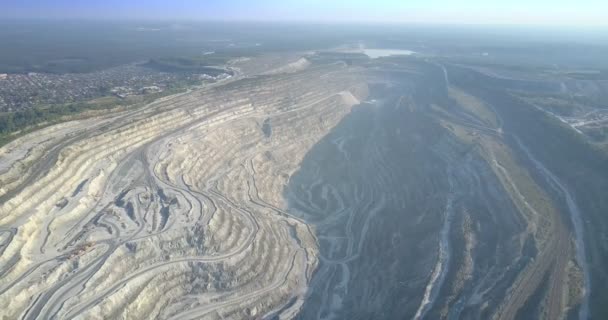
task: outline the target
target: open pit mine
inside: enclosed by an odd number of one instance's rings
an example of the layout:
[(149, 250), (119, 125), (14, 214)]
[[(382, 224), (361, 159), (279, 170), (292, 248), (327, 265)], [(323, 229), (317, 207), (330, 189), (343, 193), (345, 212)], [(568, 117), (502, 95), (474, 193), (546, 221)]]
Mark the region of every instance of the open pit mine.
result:
[[(549, 116), (525, 100), (516, 80), (504, 81), (476, 69), (431, 58), (398, 56), (370, 59), (339, 52), (286, 59), (259, 57), (234, 63), (237, 74), (231, 79), (157, 100), (143, 107), (59, 124), (27, 134), (0, 148), (0, 319), (497, 319), (532, 318), (554, 319), (589, 318), (601, 297), (592, 291), (591, 279), (604, 277), (597, 269), (604, 243), (588, 244), (591, 231), (583, 223), (592, 199), (583, 206), (571, 179), (551, 152), (556, 147), (546, 142), (568, 129), (559, 121), (541, 121)], [(550, 84), (540, 87), (525, 87), (540, 94), (553, 90)], [(584, 151), (571, 155), (570, 164), (580, 160)], [(594, 187), (607, 185), (604, 178), (596, 177)], [(594, 167), (587, 166), (576, 174), (589, 174)]]

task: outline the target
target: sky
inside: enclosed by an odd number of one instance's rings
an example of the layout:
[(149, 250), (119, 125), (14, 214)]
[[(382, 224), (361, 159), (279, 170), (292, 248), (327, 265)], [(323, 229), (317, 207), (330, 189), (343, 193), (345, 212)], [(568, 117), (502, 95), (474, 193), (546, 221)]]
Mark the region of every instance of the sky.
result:
[(105, 19), (234, 20), (261, 21), (286, 21), (392, 23), (490, 24), (562, 25), (599, 26), (608, 26), (608, 0), (410, 0), (350, 0), (346, 1), (318, 0), (114, 0), (0, 0), (0, 18), (29, 19)]

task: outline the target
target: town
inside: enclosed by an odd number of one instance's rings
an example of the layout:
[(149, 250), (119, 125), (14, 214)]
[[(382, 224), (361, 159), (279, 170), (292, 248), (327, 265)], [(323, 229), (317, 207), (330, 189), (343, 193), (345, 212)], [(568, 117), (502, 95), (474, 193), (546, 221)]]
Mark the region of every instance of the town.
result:
[(164, 72), (143, 66), (138, 62), (89, 73), (77, 73), (55, 74), (48, 73), (0, 74), (0, 112), (12, 112), (21, 111), (35, 107), (41, 107), (86, 101), (100, 97), (113, 95), (123, 99), (129, 96), (161, 92), (167, 89), (213, 81), (229, 76), (226, 72), (215, 76), (194, 72)]

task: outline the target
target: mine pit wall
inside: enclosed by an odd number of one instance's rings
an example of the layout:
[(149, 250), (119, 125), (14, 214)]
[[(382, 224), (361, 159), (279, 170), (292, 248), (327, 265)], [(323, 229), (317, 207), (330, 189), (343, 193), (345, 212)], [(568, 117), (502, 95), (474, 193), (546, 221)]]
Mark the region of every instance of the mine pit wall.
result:
[[(605, 233), (602, 195), (595, 193), (608, 185), (600, 172), (608, 162), (581, 144), (560, 163), (560, 144), (552, 144), (554, 137), (573, 138), (508, 96), (496, 96), (467, 87), (471, 77), (461, 79), (449, 68), (413, 59), (406, 70), (381, 70), (380, 76), (356, 67), (310, 65), (298, 72), (244, 79), (209, 90), (196, 91), (153, 103), (144, 110), (102, 120), (100, 125), (88, 129), (86, 122), (56, 132), (44, 146), (44, 150), (60, 145), (56, 160), (46, 158), (46, 151), (34, 149), (25, 156), (3, 157), (1, 181), (18, 181), (2, 190), (8, 199), (0, 204), (0, 275), (0, 307), (8, 317), (115, 318), (245, 318), (280, 315), (303, 318), (408, 318), (419, 312), (427, 317), (509, 318), (529, 309), (540, 316), (542, 301), (562, 301), (560, 297), (536, 298), (560, 290), (563, 278), (573, 282), (581, 271), (562, 257), (572, 256), (568, 236), (552, 241), (550, 234), (568, 235), (548, 212), (558, 212), (550, 207), (528, 209), (519, 189), (528, 184), (536, 202), (545, 198), (539, 181), (535, 185), (514, 155), (524, 156), (510, 140), (495, 136), (469, 144), (470, 137), (453, 119), (466, 119), (448, 95), (447, 78), (493, 105), (506, 124), (504, 130), (517, 133), (531, 150), (550, 150), (535, 155), (574, 190), (577, 202), (594, 225), (585, 224), (586, 239)], [(588, 245), (593, 283), (604, 283), (605, 242)], [(36, 180), (14, 180), (22, 171), (20, 162), (48, 161), (48, 166)], [(591, 315), (603, 314), (600, 295), (590, 295)], [(577, 316), (577, 292), (571, 292), (569, 315)], [(561, 304), (546, 308), (553, 314), (562, 312)], [(593, 169), (570, 168), (577, 160)], [(62, 134), (84, 132), (71, 141)], [(449, 257), (442, 261), (439, 251), (449, 250)], [(19, 141), (36, 145), (28, 135)], [(263, 130), (265, 122), (272, 128), (268, 134)], [(569, 270), (567, 275), (548, 270)]]
[[(558, 209), (558, 202), (551, 201), (542, 183), (533, 179), (533, 170), (521, 163), (517, 149), (500, 131), (513, 130), (509, 123), (503, 128), (461, 127), (469, 121), (461, 106), (448, 96), (448, 71), (442, 72), (441, 64), (421, 62), (409, 65), (414, 72), (388, 71), (389, 76), (370, 82), (369, 101), (356, 108), (306, 155), (298, 171), (290, 179), (284, 193), (291, 211), (313, 226), (320, 248), (320, 264), (314, 276), (299, 318), (408, 318), (415, 314), (426, 317), (456, 319), (462, 317), (509, 319), (523, 312), (532, 312), (538, 317), (564, 315), (565, 310), (576, 315), (577, 294), (564, 299), (561, 292), (575, 292), (580, 285), (572, 281), (581, 272), (567, 266), (574, 255)], [(449, 220), (448, 247), (451, 257), (438, 267), (441, 228), (446, 222), (446, 203), (453, 196), (453, 217)], [(436, 279), (433, 269), (441, 272)], [(445, 124), (455, 119), (464, 121)], [(450, 188), (450, 176), (455, 186)], [(499, 120), (489, 124), (499, 125)]]
[[(155, 103), (149, 108), (122, 118), (93, 134), (62, 149), (46, 173), (0, 206), (1, 225), (15, 231), (2, 234), (6, 248), (0, 257), (3, 279), (0, 288), (0, 306), (7, 316), (31, 318), (55, 316), (68, 319), (79, 316), (95, 318), (109, 315), (120, 318), (185, 318), (256, 317), (281, 310), (286, 313), (296, 312), (302, 303), (318, 259), (315, 236), (310, 228), (287, 210), (281, 192), (307, 151), (323, 137), (368, 94), (357, 70), (334, 66), (321, 69), (308, 68), (306, 72), (245, 80), (204, 92), (195, 92)], [(260, 125), (267, 116), (272, 119), (272, 135), (265, 136)], [(33, 156), (34, 161), (44, 161), (44, 154)]]

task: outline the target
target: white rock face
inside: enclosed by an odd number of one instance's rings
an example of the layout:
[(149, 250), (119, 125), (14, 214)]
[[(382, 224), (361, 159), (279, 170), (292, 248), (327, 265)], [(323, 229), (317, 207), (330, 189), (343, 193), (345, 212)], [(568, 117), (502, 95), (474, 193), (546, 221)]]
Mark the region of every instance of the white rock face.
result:
[(338, 65), (314, 69), (307, 61), (299, 61), (278, 74), (234, 80), (220, 85), (159, 100), (141, 109), (99, 118), (62, 124), (26, 136), (0, 149), (0, 314), (7, 319), (194, 319), (253, 318), (282, 312), (289, 316), (301, 305), (313, 272), (318, 264), (317, 242), (311, 228), (289, 212), (282, 191), (308, 150), (331, 130), (367, 93), (357, 69)]

